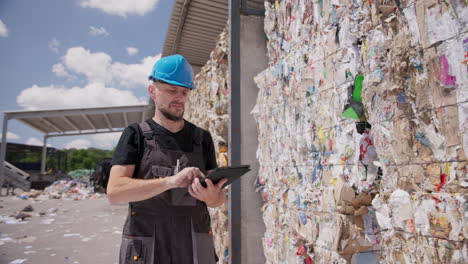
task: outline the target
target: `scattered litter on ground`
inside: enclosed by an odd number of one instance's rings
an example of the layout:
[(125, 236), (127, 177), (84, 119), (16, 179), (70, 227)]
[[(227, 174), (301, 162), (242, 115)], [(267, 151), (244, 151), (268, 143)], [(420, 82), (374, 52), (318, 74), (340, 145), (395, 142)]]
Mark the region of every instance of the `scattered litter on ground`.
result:
[(23, 212), (30, 212), (34, 211), (34, 207), (33, 209), (32, 205), (28, 205), (21, 210)]
[(12, 264), (21, 264), (25, 262), (26, 261), (28, 260), (26, 259), (17, 259), (9, 263)]
[(71, 233), (69, 234), (64, 234), (64, 237), (79, 236), (81, 235), (78, 233)]
[(34, 242), (37, 238), (33, 236), (30, 237), (26, 236), (22, 236), (24, 237), (17, 238), (15, 242), (20, 243), (30, 243)]
[(19, 213), (15, 215), (16, 220), (17, 219), (21, 219), (22, 221), (26, 220), (24, 219), (32, 216), (32, 215), (28, 213), (23, 212), (19, 212)]
[(12, 216), (0, 216), (0, 223), (11, 224), (24, 224), (28, 223), (27, 221), (23, 221)]
[[(47, 224), (47, 225), (51, 224), (56, 220), (52, 218), (48, 219), (45, 219), (41, 221), (41, 224)], [(46, 231), (47, 233), (47, 230)]]

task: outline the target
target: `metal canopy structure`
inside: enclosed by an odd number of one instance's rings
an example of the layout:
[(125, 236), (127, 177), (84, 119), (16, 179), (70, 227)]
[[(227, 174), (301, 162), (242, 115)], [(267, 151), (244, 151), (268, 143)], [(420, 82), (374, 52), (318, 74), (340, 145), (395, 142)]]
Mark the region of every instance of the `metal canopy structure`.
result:
[(116, 130), (124, 128), (130, 124), (135, 122), (139, 123), (145, 120), (147, 111), (150, 105), (138, 105), (134, 106), (126, 106), (76, 109), (42, 110), (36, 111), (23, 111), (3, 112), (8, 119), (15, 119), (35, 129), (40, 131), (48, 136), (61, 136), (99, 133), (108, 132), (113, 132)]
[[(176, 0), (173, 9), (165, 41), (162, 55), (166, 56), (174, 54), (182, 54), (191, 64), (197, 68), (203, 67), (208, 60), (211, 52), (214, 48), (219, 34), (227, 27), (229, 10), (229, 0)], [(263, 15), (264, 1), (260, 0), (249, 1), (243, 0), (240, 4), (239, 8), (243, 13), (255, 15)]]
[(150, 105), (136, 105), (132, 106), (122, 106), (93, 108), (71, 109), (42, 110), (34, 111), (16, 111), (4, 112), (2, 140), (0, 154), (0, 186), (2, 186), (4, 179), (4, 164), (6, 153), (8, 124), (9, 120), (15, 119), (35, 129), (44, 133), (43, 148), (41, 166), (41, 173), (45, 173), (45, 165), (47, 145), (47, 141), (48, 137), (68, 136), (85, 135), (103, 133), (119, 132), (132, 123), (140, 123), (150, 116), (153, 111), (154, 106)]

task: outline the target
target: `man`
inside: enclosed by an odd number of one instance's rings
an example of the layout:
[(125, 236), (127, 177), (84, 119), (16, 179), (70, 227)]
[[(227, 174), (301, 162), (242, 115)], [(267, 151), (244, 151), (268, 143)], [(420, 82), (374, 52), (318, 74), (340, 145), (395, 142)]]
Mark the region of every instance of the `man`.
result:
[(153, 118), (139, 124), (132, 124), (124, 130), (115, 151), (107, 191), (108, 198), (111, 203), (129, 202), (129, 212), (123, 230), (123, 239), (120, 252), (120, 263), (191, 263), (215, 263), (217, 258), (214, 251), (209, 214), (206, 206), (215, 207), (222, 205), (227, 197), (222, 185), (228, 180), (224, 179), (215, 185), (208, 179), (206, 189), (201, 185), (200, 180), (207, 171), (217, 167), (213, 142), (210, 133), (183, 119), (184, 109), (189, 92), (194, 89), (192, 68), (182, 55), (173, 55), (161, 59), (155, 63), (150, 79), (154, 82), (148, 87), (148, 91), (155, 104), (155, 113)]

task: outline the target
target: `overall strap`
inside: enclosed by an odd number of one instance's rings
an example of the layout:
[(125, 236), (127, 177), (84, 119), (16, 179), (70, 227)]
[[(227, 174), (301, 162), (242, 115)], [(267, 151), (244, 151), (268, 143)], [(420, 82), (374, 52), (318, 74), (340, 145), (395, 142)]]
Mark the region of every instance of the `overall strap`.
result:
[(147, 146), (152, 146), (150, 147), (156, 148), (156, 140), (155, 142), (153, 131), (146, 121), (140, 123), (139, 126), (143, 133), (143, 136), (145, 139)]

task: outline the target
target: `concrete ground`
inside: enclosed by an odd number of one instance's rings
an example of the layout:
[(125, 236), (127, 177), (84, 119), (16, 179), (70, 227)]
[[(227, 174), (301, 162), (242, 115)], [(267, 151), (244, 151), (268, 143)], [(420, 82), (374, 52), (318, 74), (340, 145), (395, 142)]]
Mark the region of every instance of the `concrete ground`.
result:
[[(23, 200), (11, 195), (9, 196), (0, 196), (0, 263), (10, 264), (29, 263), (49, 264), (80, 263), (84, 264), (91, 263), (118, 263), (118, 254), (120, 245), (122, 229), (127, 210), (127, 204), (110, 205), (105, 196), (97, 199), (77, 200), (48, 199), (42, 200)], [(22, 210), (26, 205), (31, 205), (35, 211), (30, 212), (32, 217), (25, 218), (24, 222), (15, 220), (9, 216)], [(46, 214), (40, 217), (40, 211)]]

